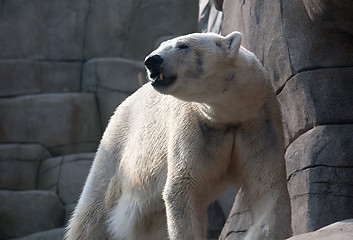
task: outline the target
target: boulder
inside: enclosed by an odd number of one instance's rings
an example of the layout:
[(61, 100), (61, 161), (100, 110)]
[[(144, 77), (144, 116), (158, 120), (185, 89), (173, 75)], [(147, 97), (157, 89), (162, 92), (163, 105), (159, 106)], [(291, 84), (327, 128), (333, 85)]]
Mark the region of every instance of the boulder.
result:
[(207, 237), (209, 240), (212, 239), (217, 239), (221, 232), (223, 227), (226, 220), (221, 207), (220, 206), (218, 201), (215, 201), (213, 204), (212, 202), (208, 208), (208, 222)]
[(284, 126), (286, 146), (296, 138), (306, 131), (314, 126), (328, 124), (337, 124), (353, 122), (353, 113), (352, 109), (353, 101), (353, 67), (345, 67), (343, 68), (337, 68), (321, 69), (302, 72), (295, 75), (291, 79), (284, 87), (278, 96), (281, 106), (284, 122)]
[(44, 191), (12, 191), (0, 190), (0, 197), (0, 239), (4, 239), (25, 236), (37, 232), (48, 230), (55, 228), (61, 227), (63, 223), (63, 213), (64, 215), (63, 207), (58, 197), (55, 193)]
[(352, 123), (345, 125), (336, 125), (318, 126), (310, 130), (302, 135), (291, 144), (288, 148), (285, 156), (287, 164), (288, 188), (292, 204), (292, 224), (294, 235), (316, 230), (331, 223), (353, 216), (353, 207), (351, 203), (353, 194), (352, 178), (353, 174), (353, 141), (352, 137), (353, 127)]
[(77, 203), (68, 203), (70, 204), (66, 204), (64, 207), (64, 212), (65, 210), (64, 217), (64, 222), (67, 223), (68, 223), (69, 219), (70, 220), (73, 213), (76, 207)]
[(25, 190), (36, 189), (37, 173), (40, 162), (45, 158), (50, 157), (50, 153), (42, 145), (36, 144), (0, 144), (0, 153), (1, 151), (0, 160), (0, 189), (19, 190)]
[(63, 228), (56, 228), (56, 229), (40, 232), (29, 235), (24, 237), (12, 239), (13, 240), (62, 240), (64, 237), (65, 229)]
[(350, 220), (346, 220), (338, 222), (332, 224), (322, 228), (314, 232), (307, 233), (294, 236), (288, 239), (289, 240), (351, 240), (353, 236), (353, 219), (348, 219)]
[(109, 121), (115, 110), (125, 99), (131, 95), (131, 94), (121, 92), (113, 90), (108, 89), (98, 88), (96, 93), (98, 106), (99, 106), (100, 116), (99, 116), (101, 121), (102, 129), (105, 129)]
[(146, 70), (142, 61), (137, 61), (120, 58), (105, 58), (101, 59), (93, 59), (84, 64), (82, 87), (83, 91), (95, 92), (97, 97), (102, 126), (102, 129), (105, 129), (109, 119), (118, 105), (126, 98), (139, 88), (143, 84), (146, 79), (145, 74)]
[(26, 96), (4, 99), (0, 99), (0, 135), (0, 143), (12, 142), (35, 143), (39, 143), (47, 147), (53, 155), (89, 151), (95, 151), (99, 140), (101, 136), (101, 131), (98, 116), (98, 112), (94, 95), (95, 94), (85, 93), (78, 94), (74, 93), (65, 93), (63, 94), (46, 94)]
[(39, 170), (39, 183), (38, 185), (39, 189), (52, 191), (58, 194), (61, 200), (65, 205), (67, 204), (76, 203), (78, 200), (90, 169), (95, 153), (81, 153), (79, 154), (74, 154), (61, 156), (59, 157), (49, 158), (43, 161)]
[(304, 5), (307, 12), (311, 20), (322, 26), (327, 28), (338, 29), (349, 34), (353, 35), (353, 31), (352, 27), (353, 23), (353, 15), (351, 14), (353, 11), (353, 6), (350, 1), (328, 0), (303, 0)]
[(80, 81), (82, 68), (82, 64), (79, 62), (48, 62), (28, 60), (2, 60), (0, 63), (0, 85), (2, 86), (0, 89), (0, 97), (10, 97), (19, 95), (45, 93), (68, 92), (76, 92), (80, 91)]
[(234, 202), (233, 207), (228, 217), (219, 237), (219, 240), (231, 239), (234, 240), (242, 240), (244, 237), (251, 223), (251, 216), (249, 210), (249, 206), (248, 206), (246, 201), (244, 201), (244, 197), (241, 189), (237, 194)]
[(282, 1), (277, 0), (273, 1), (260, 1), (258, 0), (242, 1), (223, 0), (223, 8), (222, 35), (226, 35), (234, 30), (239, 31), (243, 34), (242, 45), (254, 53), (258, 57), (260, 61), (269, 71), (273, 86), (276, 90), (280, 88), (292, 74), (291, 60), (286, 42), (285, 29), (283, 25), (282, 18), (281, 5)]
[(23, 58), (40, 59), (63, 60), (74, 60), (83, 59), (84, 47), (84, 43), (85, 23), (88, 12), (89, 0), (78, 1), (64, 0), (54, 0), (50, 1), (42, 0), (30, 0), (32, 1), (21, 0), (17, 1), (5, 1), (1, 4), (0, 21), (0, 43), (0, 58)]
[[(339, 158), (348, 163), (351, 158), (349, 154), (342, 157), (344, 153), (351, 153), (349, 137), (342, 135), (344, 131), (351, 131), (349, 123), (353, 123), (352, 106), (353, 101), (352, 90), (353, 39), (351, 24), (351, 6), (346, 1), (288, 0), (262, 1), (258, 0), (240, 1), (223, 0), (223, 11), (222, 34), (225, 35), (235, 30), (242, 32), (243, 36), (243, 46), (254, 52), (264, 66), (268, 69), (273, 86), (277, 94), (282, 108), (285, 136), (285, 144), (287, 148), (286, 157), (287, 164), (296, 170), (289, 172), (289, 186), (292, 204), (292, 214), (294, 234), (315, 230), (330, 223), (346, 218), (351, 218), (353, 214), (348, 203), (352, 196), (351, 182), (348, 177), (351, 173), (352, 166), (338, 167), (334, 141), (346, 147), (339, 148)], [(232, 214), (226, 224), (223, 236), (234, 236), (243, 231), (242, 222), (246, 220), (246, 216)], [(325, 164), (317, 166), (311, 163), (318, 156), (325, 160)], [(317, 146), (322, 146), (325, 151), (326, 157)], [(326, 130), (321, 134), (320, 125)], [(235, 204), (242, 200), (237, 197)], [(232, 220), (237, 216), (238, 223)], [(323, 147), (322, 142), (329, 144)]]
[[(253, 51), (260, 60), (269, 71), (275, 89), (279, 92), (284, 85), (294, 74), (312, 69), (336, 67), (341, 66), (351, 66), (353, 62), (353, 45), (352, 47), (353, 36), (337, 30), (341, 27), (336, 25), (335, 29), (329, 29), (317, 22), (311, 20), (302, 1), (278, 0), (268, 2), (259, 0), (241, 1), (224, 0), (223, 7), (223, 13), (222, 34), (225, 35), (232, 31), (237, 30), (243, 33), (243, 45), (250, 50)], [(344, 10), (349, 15), (349, 7)], [(328, 12), (335, 11), (335, 9), (329, 9)], [(346, 26), (350, 28), (349, 21)]]
[(86, 55), (87, 59), (103, 57), (121, 57), (139, 60), (143, 60), (147, 54), (153, 50), (153, 44), (160, 36), (171, 35), (181, 35), (192, 32), (197, 31), (197, 24), (198, 2), (186, 0), (161, 0), (147, 1), (133, 0), (129, 1), (113, 0), (90, 0), (90, 11), (87, 20), (85, 45)]

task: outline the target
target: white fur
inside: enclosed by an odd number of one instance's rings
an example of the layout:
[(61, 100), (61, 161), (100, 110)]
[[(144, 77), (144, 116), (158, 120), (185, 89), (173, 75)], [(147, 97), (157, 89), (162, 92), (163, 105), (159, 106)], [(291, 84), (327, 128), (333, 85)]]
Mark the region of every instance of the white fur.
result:
[(174, 75), (174, 83), (161, 88), (156, 85), (146, 84), (121, 104), (113, 115), (101, 141), (97, 154), (77, 207), (68, 227), (67, 240), (89, 239), (150, 240), (170, 240), (206, 239), (207, 223), (207, 206), (213, 201), (231, 184), (239, 187), (250, 207), (253, 224), (246, 236), (247, 240), (266, 240), (283, 239), (290, 236), (290, 207), (285, 175), (282, 121), (278, 102), (270, 84), (267, 73), (253, 54), (240, 46), (241, 33), (235, 32), (224, 37), (214, 34), (193, 34), (180, 37), (163, 43), (150, 55), (158, 55), (164, 60), (159, 73), (148, 72), (152, 77), (162, 73), (164, 81)]
[(140, 217), (139, 214), (139, 209), (138, 202), (131, 197), (125, 194), (120, 199), (116, 206), (112, 210), (109, 217), (108, 222), (108, 229), (112, 234), (112, 235), (118, 239), (128, 239), (129, 235), (132, 231), (136, 220)]

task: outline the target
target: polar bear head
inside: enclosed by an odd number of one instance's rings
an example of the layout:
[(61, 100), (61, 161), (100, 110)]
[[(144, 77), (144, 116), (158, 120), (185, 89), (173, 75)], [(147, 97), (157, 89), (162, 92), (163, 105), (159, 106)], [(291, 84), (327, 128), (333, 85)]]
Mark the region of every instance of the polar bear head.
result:
[(191, 101), (203, 103), (210, 100), (214, 96), (225, 91), (230, 82), (234, 77), (234, 71), (240, 47), (242, 37), (239, 32), (234, 32), (224, 37), (213, 33), (195, 33), (175, 38), (164, 42), (154, 51), (146, 57), (145, 64), (150, 82), (155, 89), (161, 93), (168, 94), (185, 101)]

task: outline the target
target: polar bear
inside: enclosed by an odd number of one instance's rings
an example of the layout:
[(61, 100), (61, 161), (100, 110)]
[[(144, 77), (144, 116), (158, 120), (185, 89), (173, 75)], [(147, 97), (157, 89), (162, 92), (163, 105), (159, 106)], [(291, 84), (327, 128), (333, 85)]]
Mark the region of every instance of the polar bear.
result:
[(234, 32), (224, 37), (210, 33), (196, 33), (180, 37), (164, 42), (146, 58), (145, 63), (150, 81), (128, 98), (117, 108), (108, 125), (102, 139), (78, 204), (70, 221), (66, 235), (67, 240), (89, 239), (148, 240), (202, 240), (206, 239), (207, 221), (207, 207), (213, 201), (230, 185), (234, 185), (242, 189), (252, 215), (252, 224), (245, 238), (249, 240), (284, 239), (291, 235), (290, 205), (286, 182), (283, 142), (282, 120), (279, 106), (265, 70), (253, 54), (240, 46), (242, 36), (239, 32)]

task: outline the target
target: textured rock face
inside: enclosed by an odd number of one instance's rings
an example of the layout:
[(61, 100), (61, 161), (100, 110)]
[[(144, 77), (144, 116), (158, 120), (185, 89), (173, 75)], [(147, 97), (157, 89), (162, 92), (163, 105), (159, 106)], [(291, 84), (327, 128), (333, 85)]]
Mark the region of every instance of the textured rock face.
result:
[[(198, 2), (186, 0), (159, 0), (153, 1), (131, 0), (85, 0), (81, 1), (61, 0), (18, 0), (16, 1), (1, 1), (0, 8), (0, 239), (6, 239), (10, 237), (20, 237), (27, 240), (62, 239), (64, 226), (75, 206), (89, 170), (102, 133), (115, 108), (144, 82), (143, 58), (155, 47), (156, 42), (174, 36), (196, 31)], [(217, 232), (221, 228), (217, 224)], [(60, 229), (51, 231), (54, 227)]]
[(292, 198), (293, 232), (303, 233), (308, 231), (308, 229), (319, 229), (329, 223), (349, 218), (353, 215), (352, 200), (353, 187), (352, 183), (353, 169), (352, 161), (347, 161), (353, 154), (353, 124), (348, 124), (344, 125), (327, 125), (315, 127), (302, 135), (289, 146), (286, 153), (288, 182), (289, 191)]
[(352, 35), (353, 34), (353, 30), (351, 26), (353, 25), (353, 15), (351, 14), (353, 10), (353, 6), (350, 1), (330, 0), (303, 0), (304, 5), (307, 12), (311, 20), (319, 24), (324, 27), (334, 29), (338, 29), (344, 32), (346, 32)]
[(85, 181), (90, 169), (95, 153), (80, 153), (78, 154), (74, 154), (56, 157), (54, 158), (49, 158), (43, 161), (39, 170), (38, 185), (39, 189), (52, 191), (58, 194), (60, 199), (66, 205), (72, 203), (76, 203), (78, 199)]
[(286, 141), (286, 146), (295, 139), (302, 134), (315, 126), (329, 124), (353, 123), (353, 113), (352, 109), (353, 103), (353, 67), (333, 67), (301, 72), (293, 76), (287, 83), (277, 97), (281, 103), (282, 113), (285, 118), (284, 125)]
[(44, 61), (22, 60), (0, 60), (0, 97), (9, 97), (28, 94), (50, 93), (73, 92), (78, 92), (80, 89), (80, 83), (78, 80), (80, 78), (82, 67), (82, 63), (78, 62), (54, 62)]
[(141, 86), (144, 82), (145, 78), (145, 71), (143, 63), (141, 61), (129, 60), (121, 58), (103, 58), (99, 59), (94, 59), (87, 62), (84, 68), (82, 86), (83, 91), (95, 92), (98, 104), (100, 110), (100, 114), (102, 129), (105, 129), (109, 119), (118, 105)]
[(288, 0), (279, 1), (279, 0), (269, 2), (256, 0), (247, 1), (243, 4), (239, 2), (228, 1), (224, 1), (223, 13), (228, 15), (224, 17), (222, 28), (222, 34), (224, 35), (232, 31), (237, 30), (243, 33), (243, 40), (242, 44), (247, 48), (251, 49), (270, 72), (274, 87), (278, 91), (283, 87), (285, 83), (297, 73), (314, 69), (350, 66), (353, 61), (352, 40), (352, 36), (336, 30), (328, 29), (316, 22), (312, 22), (308, 15), (301, 0), (292, 1)]
[(107, 57), (116, 56), (139, 60), (143, 60), (148, 53), (153, 50), (155, 41), (162, 36), (173, 35), (180, 35), (197, 30), (197, 21), (198, 5), (196, 1), (182, 0), (158, 0), (150, 1), (132, 0), (128, 1), (114, 0), (90, 0), (90, 11), (87, 21), (86, 54), (87, 58)]
[(63, 207), (59, 199), (56, 194), (50, 192), (44, 191), (0, 191), (0, 203), (1, 201), (0, 210), (0, 239), (4, 239), (22, 236), (36, 232), (43, 231), (62, 226), (63, 216)]
[(137, 0), (128, 1), (112, 0), (88, 0), (73, 2), (69, 0), (55, 0), (51, 1), (39, 0), (29, 1), (22, 0), (18, 1), (3, 1), (1, 15), (4, 20), (0, 21), (0, 43), (0, 58), (11, 58), (30, 57), (35, 59), (78, 60), (100, 57), (124, 57), (142, 60), (153, 48), (154, 41), (164, 35), (179, 35), (194, 31), (197, 27), (197, 16), (198, 6), (196, 2), (185, 0), (178, 1), (172, 0), (145, 1)]
[(314, 232), (307, 233), (305, 234), (301, 234), (290, 238), (287, 240), (351, 240), (353, 236), (353, 219), (348, 219), (350, 220), (347, 220), (335, 223), (320, 229)]
[(12, 239), (15, 240), (63, 240), (64, 236), (65, 229), (63, 228), (59, 228), (51, 230), (36, 233), (29, 235), (25, 237), (18, 238)]
[(45, 94), (4, 99), (0, 99), (0, 114), (2, 117), (0, 120), (0, 142), (29, 142), (27, 143), (35, 142), (40, 143), (48, 147), (53, 154), (63, 154), (69, 152), (92, 151), (96, 149), (101, 133), (95, 99), (93, 94), (84, 94), (66, 93), (64, 94)]
[[(285, 135), (286, 155), (288, 182), (292, 206), (292, 222), (294, 234), (298, 234), (312, 231), (339, 220), (353, 217), (353, 207), (350, 203), (353, 195), (352, 183), (352, 166), (351, 142), (353, 141), (351, 125), (353, 118), (352, 112), (353, 94), (352, 68), (353, 64), (352, 6), (348, 1), (285, 0), (267, 1), (254, 0), (246, 1), (224, 0), (222, 32), (223, 35), (235, 30), (243, 32), (243, 45), (255, 53), (269, 72), (282, 109)], [(241, 205), (241, 195), (235, 200), (241, 207), (234, 207), (220, 239), (239, 239), (246, 228), (250, 220)]]
[(42, 146), (38, 144), (2, 144), (0, 147), (0, 189), (17, 190), (28, 190), (36, 188), (37, 180), (37, 172), (41, 161), (45, 158), (50, 157), (50, 153)]
[(21, 58), (48, 59), (75, 60), (83, 58), (84, 50), (83, 46), (84, 38), (84, 27), (89, 5), (88, 0), (79, 1), (63, 0), (46, 1), (40, 0), (27, 1), (25, 0), (17, 1), (3, 1), (1, 5), (0, 36), (0, 58)]

